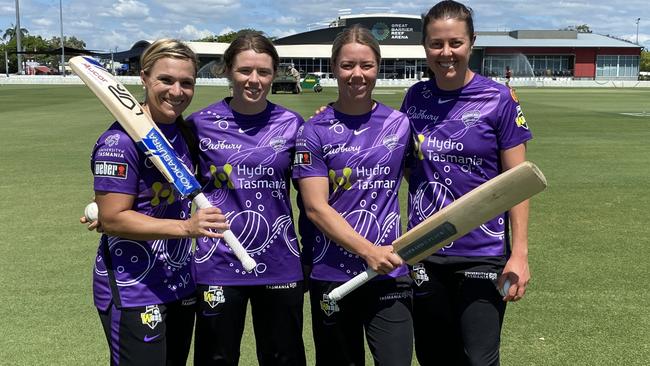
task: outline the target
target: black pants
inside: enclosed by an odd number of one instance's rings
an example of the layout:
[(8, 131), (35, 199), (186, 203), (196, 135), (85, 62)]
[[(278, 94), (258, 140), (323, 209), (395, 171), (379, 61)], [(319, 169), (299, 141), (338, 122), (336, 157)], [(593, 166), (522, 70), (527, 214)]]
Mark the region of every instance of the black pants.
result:
[(135, 365), (139, 366), (182, 365), (186, 364), (191, 343), (195, 312), (196, 299), (192, 297), (187, 299), (165, 304), (119, 309), (112, 305), (105, 311), (98, 310), (100, 319), (108, 342), (111, 356), (111, 365)]
[(487, 263), (423, 263), (416, 267), (414, 291), (414, 314), (415, 346), (417, 359), (421, 366), (444, 365), (499, 365), (500, 334), (506, 306), (496, 287), (497, 276), (501, 273), (503, 265), (498, 263), (493, 264)]
[(196, 366), (211, 365), (235, 366), (239, 364), (241, 340), (245, 324), (247, 304), (250, 299), (258, 362), (262, 366), (304, 366), (306, 362), (302, 335), (304, 294), (302, 281), (278, 285), (240, 286), (219, 286), (197, 285), (199, 304), (197, 308), (197, 322), (195, 334), (195, 343), (194, 362)]
[(376, 366), (411, 366), (413, 347), (413, 325), (411, 311), (412, 292), (409, 279), (370, 281), (348, 295), (336, 303), (324, 300), (323, 295), (342, 283), (338, 282), (321, 281), (311, 279), (310, 284), (311, 311), (317, 366), (361, 366), (365, 364), (364, 332)]

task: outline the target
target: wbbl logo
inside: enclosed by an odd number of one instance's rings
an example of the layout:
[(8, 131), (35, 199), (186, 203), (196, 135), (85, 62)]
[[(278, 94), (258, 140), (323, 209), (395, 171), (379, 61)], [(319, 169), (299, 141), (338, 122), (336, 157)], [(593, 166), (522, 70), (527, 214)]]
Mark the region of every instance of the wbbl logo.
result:
[(144, 325), (146, 325), (153, 329), (162, 321), (162, 316), (159, 309), (158, 305), (152, 305), (146, 307), (145, 312), (140, 314), (142, 323)]
[(225, 303), (225, 297), (223, 291), (223, 286), (209, 286), (208, 291), (204, 291), (203, 295), (205, 301), (211, 308), (215, 308), (218, 304)]
[(422, 286), (420, 285), (424, 282), (428, 282), (429, 278), (426, 272), (425, 266), (421, 263), (416, 263), (413, 267), (411, 271), (411, 276), (417, 286)]
[(331, 316), (333, 313), (341, 311), (338, 305), (335, 300), (330, 300), (327, 296), (327, 294), (323, 294), (323, 298), (320, 302), (320, 306), (323, 311), (327, 316)]

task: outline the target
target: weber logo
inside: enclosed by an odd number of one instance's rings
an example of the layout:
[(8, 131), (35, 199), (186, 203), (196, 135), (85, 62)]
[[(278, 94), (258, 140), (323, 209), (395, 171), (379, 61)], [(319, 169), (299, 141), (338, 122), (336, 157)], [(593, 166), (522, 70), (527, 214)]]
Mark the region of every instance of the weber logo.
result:
[(295, 153), (294, 160), (294, 165), (311, 165), (311, 153), (309, 152), (300, 152), (300, 151)]
[(94, 165), (94, 176), (99, 177), (109, 177), (121, 179), (127, 179), (128, 165), (124, 163), (120, 163), (103, 161), (96, 161)]

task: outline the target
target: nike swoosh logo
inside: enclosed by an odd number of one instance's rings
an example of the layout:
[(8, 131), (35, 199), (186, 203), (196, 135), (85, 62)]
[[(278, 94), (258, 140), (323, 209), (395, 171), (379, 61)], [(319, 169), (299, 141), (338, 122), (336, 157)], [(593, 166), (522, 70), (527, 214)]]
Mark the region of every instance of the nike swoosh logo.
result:
[(239, 128), (239, 133), (246, 133), (254, 129), (256, 127), (251, 127), (253, 128), (249, 128), (244, 130), (241, 128)]
[(444, 99), (439, 99), (438, 102), (438, 104), (444, 104), (454, 100), (455, 99), (450, 99), (442, 100)]
[(370, 128), (371, 127), (366, 127), (368, 128), (365, 128), (361, 130), (354, 130), (354, 135), (359, 135), (361, 134)]
[(170, 143), (174, 143), (176, 140), (178, 136), (179, 135), (175, 135), (173, 139), (169, 139)]
[(149, 337), (147, 334), (144, 338), (144, 342), (148, 342), (147, 343), (152, 341), (156, 339), (161, 335), (159, 334)]

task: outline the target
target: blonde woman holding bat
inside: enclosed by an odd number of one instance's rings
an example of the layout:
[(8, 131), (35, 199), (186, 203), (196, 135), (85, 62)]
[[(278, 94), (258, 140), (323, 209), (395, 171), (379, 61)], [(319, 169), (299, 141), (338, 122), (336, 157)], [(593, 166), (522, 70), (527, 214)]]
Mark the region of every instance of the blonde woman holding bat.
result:
[[(191, 343), (196, 301), (194, 280), (192, 274), (192, 238), (202, 236), (221, 238), (215, 231), (228, 229), (225, 218), (217, 208), (199, 210), (190, 218), (190, 199), (181, 197), (139, 149), (121, 126), (116, 121), (100, 136), (92, 152), (91, 165), (94, 176), (95, 199), (99, 208), (99, 219), (103, 230), (95, 263), (93, 284), (94, 300), (109, 346), (111, 365), (185, 365)], [(176, 40), (163, 39), (155, 42), (141, 56), (141, 77), (145, 92), (144, 111), (149, 114), (187, 166), (192, 167), (188, 147), (181, 133), (182, 113), (192, 100), (197, 69), (196, 56), (187, 46)]]
[[(398, 192), (403, 173), (403, 162), (410, 136), (409, 121), (405, 115), (373, 100), (372, 93), (377, 77), (380, 61), (379, 45), (368, 30), (357, 25), (343, 31), (334, 41), (331, 59), (333, 71), (337, 78), (339, 98), (305, 124), (298, 133), (293, 178), (297, 181), (305, 218), (301, 219), (300, 228), (305, 255), (313, 264), (310, 282), (311, 313), (317, 366), (365, 364), (364, 334), (377, 365), (410, 365), (412, 357), (411, 289), (406, 267), (400, 257), (393, 253), (390, 243), (400, 235), (400, 218)], [(338, 302), (329, 300), (326, 295), (335, 287), (364, 271), (368, 267), (382, 274)]]
[(250, 302), (258, 361), (260, 365), (287, 366), (300, 366), (306, 363), (302, 336), (304, 291), (300, 252), (294, 227), (290, 197), (290, 172), (297, 132), (304, 120), (296, 113), (266, 100), (280, 59), (272, 43), (260, 33), (244, 32), (235, 39), (224, 53), (224, 70), (232, 84), (232, 95), (192, 114), (188, 119), (198, 143), (198, 163), (200, 179), (204, 185), (203, 192), (214, 205), (221, 208), (228, 218), (232, 230), (258, 264), (252, 271), (245, 271), (228, 246), (221, 242), (202, 238), (197, 241), (195, 268), (198, 298), (194, 359), (196, 365), (238, 365), (242, 335), (246, 324), (247, 307)]
[[(469, 62), (475, 38), (471, 9), (455, 1), (442, 1), (432, 7), (423, 19), (423, 43), (428, 65), (436, 78), (417, 83), (408, 90), (401, 109), (410, 117), (415, 143), (415, 154), (410, 158), (409, 195), (409, 228), (413, 227), (474, 188), (525, 160), (526, 142), (532, 138), (514, 91), (470, 71)], [(529, 280), (527, 232), (528, 204), (525, 200), (505, 214), (501, 214), (414, 266), (412, 274), (414, 281), (414, 321), (416, 354), (420, 365), (499, 365), (500, 332), (507, 301), (517, 301), (523, 297)], [(505, 289), (508, 293), (500, 294), (498, 289)]]

